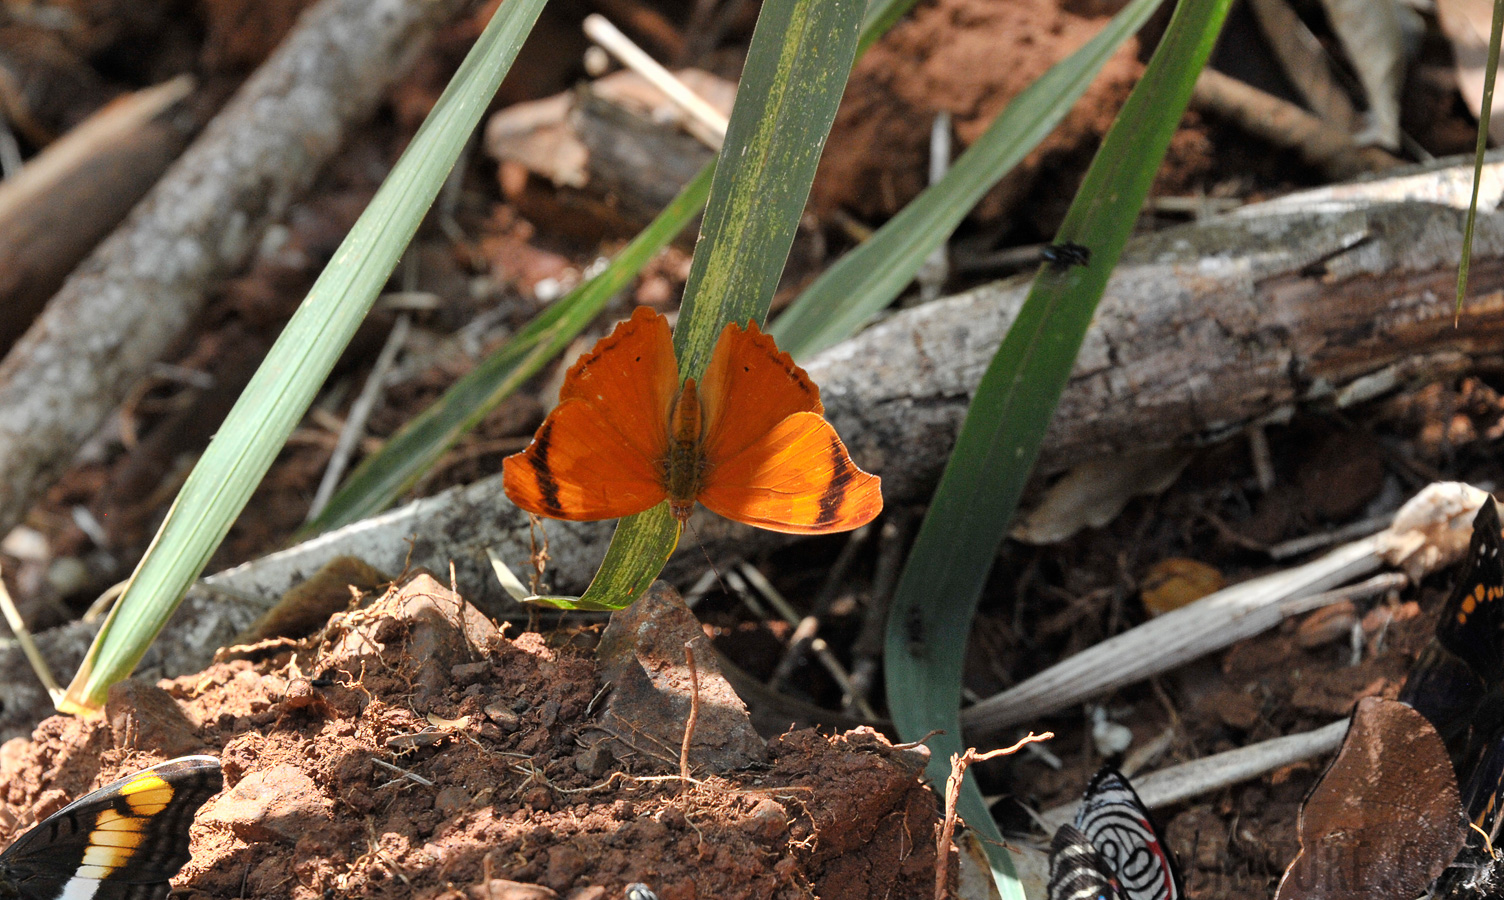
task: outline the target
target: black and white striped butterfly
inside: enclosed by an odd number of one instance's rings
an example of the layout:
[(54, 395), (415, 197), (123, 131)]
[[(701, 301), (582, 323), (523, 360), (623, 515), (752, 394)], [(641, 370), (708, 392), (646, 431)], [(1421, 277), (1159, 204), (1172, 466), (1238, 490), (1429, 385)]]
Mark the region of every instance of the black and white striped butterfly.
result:
[(1144, 806), (1126, 778), (1115, 767), (1105, 765), (1090, 782), (1075, 820), (1058, 831), (1051, 848), (1048, 900), (1177, 900), (1184, 896), (1179, 874)]

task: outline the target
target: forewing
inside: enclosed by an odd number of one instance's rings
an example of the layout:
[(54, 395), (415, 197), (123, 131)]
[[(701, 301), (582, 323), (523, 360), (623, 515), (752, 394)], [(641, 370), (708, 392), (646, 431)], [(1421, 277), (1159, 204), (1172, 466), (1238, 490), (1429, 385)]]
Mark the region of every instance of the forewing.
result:
[(761, 332), (755, 322), (749, 322), (745, 330), (735, 323), (724, 326), (700, 385), (704, 421), (702, 454), (713, 463), (736, 456), (761, 439), (788, 416), (798, 412), (823, 413), (818, 388), (788, 354), (779, 350), (771, 337)]
[(728, 518), (766, 529), (789, 533), (827, 533), (854, 529), (872, 520), (881, 510), (880, 478), (858, 469), (831, 425), (815, 412), (798, 412), (773, 425), (763, 436), (729, 459), (711, 459), (698, 500), (713, 511)]
[(553, 409), (526, 449), (503, 460), (505, 493), (518, 507), (538, 515), (577, 522), (623, 517), (644, 511), (667, 498), (658, 466), (611, 424), (602, 408), (581, 399), (569, 399)]
[(618, 432), (622, 441), (644, 459), (657, 460), (666, 455), (669, 413), (678, 389), (677, 363), (673, 353), (671, 333), (666, 318), (646, 307), (638, 307), (630, 319), (621, 323), (568, 370), (560, 392), (560, 405), (571, 400), (584, 400), (596, 409), (603, 423)]
[(1436, 627), (1436, 636), (1443, 646), (1466, 662), (1486, 685), (1499, 684), (1504, 666), (1504, 552), (1504, 539), (1495, 502), (1490, 497), (1485, 499), (1473, 522), (1473, 533), (1463, 574), (1456, 583)]
[[(219, 762), (212, 757), (196, 756), (173, 760), (135, 774), (82, 797), (28, 831), (0, 855), (0, 865), (25, 897), (87, 896), (101, 900), (152, 900), (168, 895), (168, 880), (189, 860), (189, 826), (201, 805), (223, 788)], [(77, 882), (69, 894), (68, 883)]]

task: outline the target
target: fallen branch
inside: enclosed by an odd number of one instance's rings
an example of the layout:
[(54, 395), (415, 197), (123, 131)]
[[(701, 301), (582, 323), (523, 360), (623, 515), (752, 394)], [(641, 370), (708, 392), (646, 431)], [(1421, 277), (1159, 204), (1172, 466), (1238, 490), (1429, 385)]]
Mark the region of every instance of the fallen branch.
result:
[(133, 385), (192, 322), (214, 280), (244, 263), (267, 225), (277, 220), (342, 144), (348, 129), (367, 120), (390, 86), (425, 43), (425, 37), (467, 4), (462, 0), (323, 0), (247, 83), (114, 234), (75, 272), (0, 366), (0, 534), (8, 531), (71, 461), (74, 450), (96, 431)]
[(1458, 483), (1440, 483), (1427, 487), (1396, 514), (1395, 525), (1381, 533), (1343, 546), (1307, 564), (1233, 585), (1106, 640), (1060, 662), (1010, 688), (963, 710), (962, 721), (970, 740), (983, 741), (1017, 725), (1175, 668), (1269, 629), (1286, 619), (1346, 598), (1349, 593), (1321, 591), (1374, 571), (1382, 565), (1420, 565), (1423, 574), (1459, 554), (1457, 542), (1485, 494)]
[[(1314, 730), (1280, 737), (1205, 757), (1135, 778), (1134, 786), (1144, 804), (1151, 809), (1160, 808), (1255, 778), (1281, 767), (1332, 753), (1340, 746), (1347, 731), (1349, 720), (1343, 719)], [(1050, 832), (1072, 819), (1079, 804), (1072, 802), (1044, 811), (1039, 817)]]

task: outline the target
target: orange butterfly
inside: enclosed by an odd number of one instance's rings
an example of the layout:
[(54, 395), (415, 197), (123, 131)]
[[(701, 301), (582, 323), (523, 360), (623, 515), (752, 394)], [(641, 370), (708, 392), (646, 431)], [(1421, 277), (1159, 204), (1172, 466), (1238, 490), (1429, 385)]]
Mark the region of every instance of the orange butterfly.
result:
[(745, 329), (729, 323), (719, 337), (700, 387), (690, 378), (681, 387), (667, 319), (643, 306), (568, 370), (557, 404), (525, 450), (504, 459), (504, 488), (511, 501), (537, 515), (580, 521), (617, 518), (642, 512), (668, 499), (672, 515), (683, 524), (697, 501), (726, 518), (767, 529), (790, 533), (827, 533), (853, 529), (874, 519), (881, 510), (880, 479), (859, 469), (823, 413), (817, 386), (753, 321)]

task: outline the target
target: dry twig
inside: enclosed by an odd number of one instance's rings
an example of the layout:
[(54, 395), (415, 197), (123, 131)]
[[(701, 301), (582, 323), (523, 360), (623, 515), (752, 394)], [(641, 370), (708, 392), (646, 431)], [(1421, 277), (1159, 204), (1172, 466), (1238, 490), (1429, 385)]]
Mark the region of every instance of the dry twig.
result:
[(689, 757), (693, 736), (699, 713), (699, 684), (697, 668), (692, 641), (684, 644), (691, 685), (690, 712), (686, 721), (679, 763), (681, 780), (686, 789), (692, 781)]
[(953, 754), (951, 758), (951, 770), (948, 777), (944, 794), (945, 812), (943, 823), (937, 841), (936, 874), (934, 900), (945, 900), (948, 886), (948, 851), (953, 839), (957, 815), (956, 809), (965, 772), (973, 763), (1013, 754), (1028, 744), (1045, 741), (1055, 737), (1051, 731), (1037, 736), (1032, 731), (1013, 745), (979, 754), (975, 748), (969, 747), (961, 754)]

